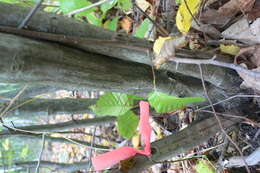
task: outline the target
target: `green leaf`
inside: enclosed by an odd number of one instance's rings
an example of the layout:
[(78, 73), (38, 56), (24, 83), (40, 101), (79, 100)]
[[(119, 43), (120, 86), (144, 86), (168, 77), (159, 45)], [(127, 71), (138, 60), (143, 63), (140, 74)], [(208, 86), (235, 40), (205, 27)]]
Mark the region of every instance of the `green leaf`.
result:
[(116, 31), (117, 30), (118, 20), (120, 18), (116, 17), (111, 20), (106, 21), (104, 25), (104, 28), (107, 29), (111, 30), (112, 31)]
[(214, 173), (216, 172), (214, 168), (212, 166), (209, 161), (205, 160), (199, 160), (196, 165), (195, 168), (197, 173)]
[(114, 0), (107, 2), (101, 5), (101, 10), (104, 14), (105, 13), (109, 10), (115, 6), (118, 1), (119, 0)]
[(184, 108), (186, 105), (197, 102), (201, 102), (205, 101), (205, 99), (201, 97), (191, 97), (181, 98), (170, 96), (166, 94), (158, 92), (154, 92), (150, 94), (149, 95), (148, 100), (151, 106), (159, 113), (164, 113), (180, 109)]
[[(86, 0), (60, 0), (60, 4), (61, 10), (62, 10), (64, 14), (68, 14), (68, 13), (81, 8), (91, 5), (92, 3)], [(95, 11), (95, 8), (91, 8), (91, 9), (81, 12), (75, 15), (78, 16), (84, 16), (91, 12)]]
[(151, 21), (150, 20), (146, 18), (142, 23), (136, 30), (134, 34), (134, 36), (140, 38), (144, 38), (146, 33), (147, 33), (147, 32), (149, 28), (150, 23), (151, 25)]
[(118, 0), (119, 7), (123, 10), (127, 11), (132, 7), (132, 3), (131, 0)]
[(100, 97), (96, 104), (96, 105), (90, 107), (96, 115), (104, 116), (106, 115), (117, 116), (125, 114), (128, 111), (133, 108), (134, 104), (134, 101), (137, 100), (141, 99), (141, 97), (130, 95), (119, 93), (110, 92)]
[(90, 13), (86, 14), (87, 19), (89, 23), (94, 25), (97, 26), (101, 27), (102, 25), (102, 19), (98, 18), (93, 11), (92, 13)]
[(138, 125), (139, 121), (138, 117), (131, 111), (129, 111), (124, 114), (119, 116), (118, 115), (117, 121), (119, 134), (123, 137), (127, 139), (128, 139), (134, 136)]

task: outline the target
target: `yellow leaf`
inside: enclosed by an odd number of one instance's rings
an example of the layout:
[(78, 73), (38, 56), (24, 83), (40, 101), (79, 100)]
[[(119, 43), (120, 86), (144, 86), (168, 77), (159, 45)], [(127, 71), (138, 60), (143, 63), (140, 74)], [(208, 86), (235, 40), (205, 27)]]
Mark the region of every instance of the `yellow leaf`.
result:
[[(182, 1), (181, 5), (180, 5), (176, 15), (176, 23), (178, 30), (184, 34), (188, 32), (191, 26), (192, 20), (193, 19), (192, 15), (196, 14), (198, 12), (201, 1), (202, 0), (182, 0)], [(188, 8), (186, 7), (188, 6)], [(187, 6), (186, 5), (187, 3)]]
[(240, 50), (240, 47), (237, 46), (233, 44), (228, 45), (222, 44), (220, 44), (220, 48), (221, 52), (232, 55), (237, 55)]
[(154, 52), (158, 55), (159, 55), (161, 50), (164, 45), (165, 41), (168, 40), (172, 39), (172, 37), (159, 37), (159, 38), (155, 40), (153, 47)]

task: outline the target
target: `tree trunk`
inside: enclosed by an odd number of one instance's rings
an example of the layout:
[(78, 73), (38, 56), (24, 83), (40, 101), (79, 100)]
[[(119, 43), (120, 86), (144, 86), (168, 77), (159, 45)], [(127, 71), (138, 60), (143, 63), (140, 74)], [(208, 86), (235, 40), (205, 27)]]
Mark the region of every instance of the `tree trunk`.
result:
[[(116, 117), (109, 116), (106, 116), (102, 117), (89, 119), (77, 120), (73, 120), (65, 122), (53, 124), (40, 125), (24, 126), (17, 126), (16, 129), (21, 129), (27, 131), (36, 132), (34, 133), (55, 132), (66, 131), (70, 129), (77, 128), (81, 128), (85, 127), (92, 126), (100, 125), (113, 122), (116, 120)], [(7, 129), (5, 129), (0, 132), (0, 135), (12, 134), (13, 132), (14, 134), (17, 132)]]
[[(79, 22), (73, 19), (58, 15), (39, 11), (31, 19), (27, 27), (30, 30), (48, 33), (52, 33), (52, 35), (40, 37), (40, 34), (25, 33), (21, 31), (16, 32), (29, 37), (59, 42), (88, 51), (101, 54), (108, 56), (149, 65), (152, 65), (152, 59), (150, 51), (152, 44), (148, 41), (119, 34), (91, 25)], [(205, 74), (205, 80), (219, 87), (230, 90), (232, 89), (236, 89), (237, 83), (241, 81), (238, 76), (231, 70), (210, 65), (208, 66), (203, 66), (203, 70)], [(25, 17), (30, 9), (3, 3), (0, 3), (0, 19), (1, 17), (0, 25), (17, 27)], [(160, 68), (174, 73), (177, 72), (182, 74), (200, 79), (200, 74), (196, 65), (179, 64), (177, 69), (175, 62), (170, 62)], [(211, 58), (215, 53), (201, 51), (177, 50), (176, 56), (179, 57), (202, 58)], [(11, 32), (6, 29), (0, 27), (0, 31), (5, 32)], [(225, 57), (223, 61), (230, 61), (230, 59)], [(96, 40), (89, 40), (87, 39), (98, 39)]]
[[(0, 58), (1, 62), (0, 67), (0, 80), (12, 83), (32, 85), (41, 85), (49, 87), (69, 89), (80, 89), (78, 88), (89, 90), (113, 91), (122, 92), (146, 96), (154, 90), (152, 69), (148, 66), (136, 63), (123, 61), (106, 57), (101, 55), (83, 52), (56, 44), (28, 39), (12, 35), (0, 33)], [(177, 96), (204, 96), (204, 92), (202, 88), (199, 80), (188, 78), (179, 78), (175, 80), (171, 80), (164, 72), (158, 71), (155, 74), (157, 90)], [(223, 93), (225, 91), (208, 84), (208, 90), (214, 101), (222, 100), (224, 98)]]
[[(4, 116), (8, 118), (17, 117), (21, 119), (46, 117), (50, 115), (63, 114), (76, 114), (93, 113), (89, 107), (95, 104), (97, 100), (97, 99), (80, 98), (80, 99), (67, 98), (61, 99), (46, 99), (32, 98), (28, 98), (26, 99), (17, 101), (15, 104), (11, 109), (17, 107), (19, 107)], [(23, 106), (18, 106), (21, 105)]]

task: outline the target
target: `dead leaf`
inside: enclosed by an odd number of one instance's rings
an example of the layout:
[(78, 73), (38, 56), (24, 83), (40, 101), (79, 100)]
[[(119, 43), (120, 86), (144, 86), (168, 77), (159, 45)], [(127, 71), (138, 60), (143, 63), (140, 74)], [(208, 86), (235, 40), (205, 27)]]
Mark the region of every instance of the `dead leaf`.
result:
[(248, 16), (248, 20), (255, 20), (260, 17), (260, 1), (258, 0), (257, 0), (254, 5), (252, 9), (252, 10), (249, 11)]
[(155, 58), (153, 61), (153, 63), (157, 70), (158, 69), (159, 69), (161, 65), (168, 61), (168, 59), (174, 56), (175, 54), (175, 49), (181, 48), (186, 46), (188, 42), (188, 41), (185, 35), (181, 35), (183, 36), (175, 37), (160, 37), (156, 40), (154, 44)]
[(136, 3), (140, 9), (141, 8), (144, 12), (145, 11), (152, 5), (150, 3), (145, 0), (137, 0)]
[(260, 44), (260, 18), (257, 19), (249, 26), (246, 18), (244, 18), (240, 20), (232, 25), (222, 33), (223, 36), (228, 39), (233, 39), (238, 40), (245, 43), (250, 44)]
[[(253, 46), (246, 48), (241, 49), (239, 53), (235, 58), (235, 64), (238, 64), (250, 70), (260, 72), (260, 47), (259, 45), (257, 46)], [(244, 81), (241, 85), (242, 87), (251, 88), (258, 93), (260, 93), (260, 78), (256, 78), (246, 74), (242, 72), (237, 71), (238, 73)]]
[(133, 21), (130, 17), (127, 16), (125, 17), (121, 20), (120, 21), (119, 23), (122, 29), (127, 33), (129, 33), (131, 31), (132, 27)]
[(219, 25), (224, 25), (231, 20), (233, 16), (234, 16), (239, 12), (245, 13), (251, 10), (255, 2), (255, 0), (230, 0), (217, 10), (213, 9), (209, 9), (202, 13), (201, 20), (203, 23)]
[(196, 22), (193, 21), (192, 23), (192, 27), (197, 30), (209, 35), (211, 37), (215, 39), (217, 39), (221, 37), (221, 35), (220, 31), (218, 31), (215, 27), (210, 24), (206, 24), (200, 23), (199, 27)]

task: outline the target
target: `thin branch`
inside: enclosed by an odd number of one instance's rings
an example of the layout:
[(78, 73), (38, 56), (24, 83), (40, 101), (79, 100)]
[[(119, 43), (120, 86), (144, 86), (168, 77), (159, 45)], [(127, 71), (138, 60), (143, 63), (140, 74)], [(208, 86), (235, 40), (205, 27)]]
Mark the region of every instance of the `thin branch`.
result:
[(75, 10), (67, 14), (67, 16), (71, 17), (69, 16), (71, 16), (79, 13), (90, 9), (101, 5), (107, 2), (113, 1), (111, 0), (103, 0), (98, 2), (97, 2), (88, 6), (84, 7), (80, 9)]
[[(92, 139), (91, 144), (91, 146), (92, 148), (95, 142), (96, 132), (97, 127), (95, 127), (93, 131)], [(93, 154), (93, 150), (91, 149), (90, 148), (89, 157), (90, 158), (91, 158)], [(89, 165), (89, 168), (87, 170), (91, 171), (91, 165)]]
[(204, 79), (202, 69), (200, 64), (198, 64), (198, 65), (200, 72), (202, 84), (205, 94), (211, 106), (212, 110), (214, 113), (214, 115), (217, 121), (222, 133), (226, 136), (229, 141), (233, 144), (240, 154), (245, 164), (246, 169), (248, 173), (250, 173), (250, 170), (245, 160), (242, 152), (235, 142), (232, 139), (226, 132), (223, 127), (221, 121), (219, 117), (218, 117), (212, 102), (209, 96), (206, 88)]
[(187, 0), (184, 0), (185, 5), (189, 13), (194, 20), (199, 27), (200, 25), (199, 23), (193, 14), (192, 13), (186, 1)]
[(36, 171), (34, 172), (39, 173), (39, 169), (42, 156), (42, 155), (44, 149), (45, 141), (45, 133), (43, 133), (42, 136), (42, 146), (39, 156), (38, 163), (37, 161)]
[[(245, 95), (237, 94), (239, 95), (235, 95), (228, 98), (220, 101), (213, 104), (212, 105), (214, 106), (222, 103), (233, 99), (236, 98), (240, 98), (241, 96), (241, 98), (245, 97), (246, 98), (251, 97), (256, 98), (260, 98), (260, 96), (256, 95)], [(211, 105), (207, 105), (207, 106), (202, 107), (195, 110), (195, 112), (203, 110), (207, 108), (211, 107)]]
[[(249, 119), (249, 118), (244, 117), (235, 115), (228, 114), (216, 112), (216, 114), (228, 117), (237, 118), (245, 120), (245, 122), (252, 125), (256, 127), (260, 127), (260, 123), (258, 123)], [(215, 113), (213, 111), (203, 110), (198, 111), (200, 112)]]
[(22, 90), (20, 90), (18, 94), (13, 98), (11, 100), (9, 104), (0, 114), (0, 118), (2, 118), (6, 112), (8, 112), (10, 108), (13, 104), (20, 96), (26, 89), (27, 88), (27, 84)]
[(36, 12), (41, 5), (43, 1), (44, 0), (38, 0), (38, 1), (28, 14), (24, 20), (22, 22), (17, 28), (20, 29), (22, 29), (29, 21)]
[(229, 68), (234, 70), (242, 72), (255, 78), (260, 78), (260, 72), (256, 72), (256, 71), (249, 70), (238, 65), (233, 64), (229, 63), (222, 62), (220, 61), (214, 60), (216, 56), (215, 56), (211, 59), (195, 59), (181, 58), (173, 57), (168, 60), (171, 61), (178, 63), (191, 64), (203, 65), (201, 64), (212, 65), (223, 67)]

